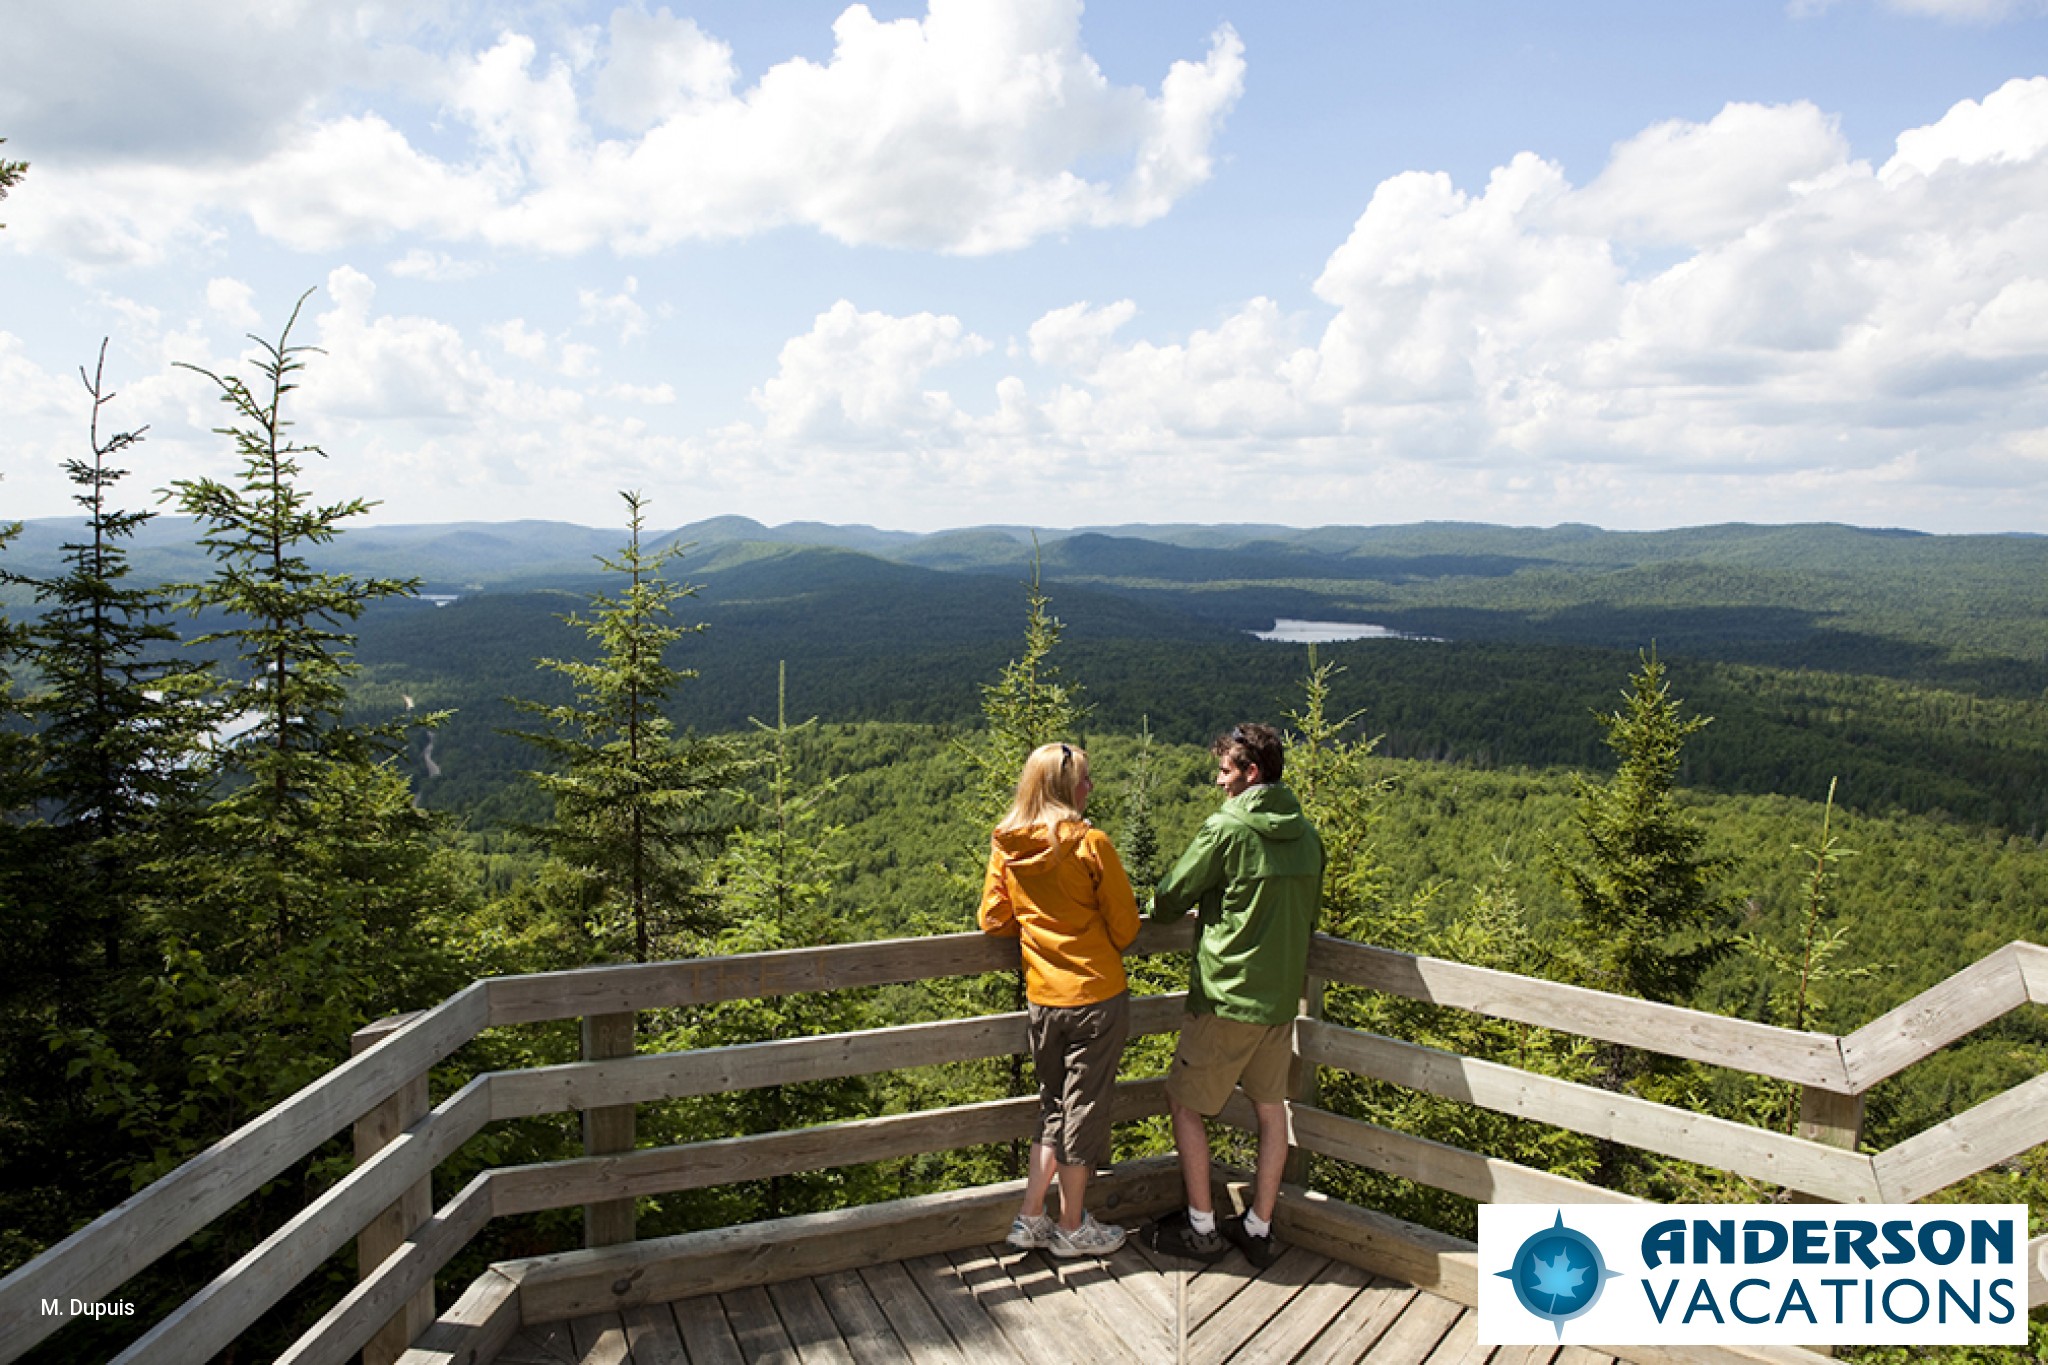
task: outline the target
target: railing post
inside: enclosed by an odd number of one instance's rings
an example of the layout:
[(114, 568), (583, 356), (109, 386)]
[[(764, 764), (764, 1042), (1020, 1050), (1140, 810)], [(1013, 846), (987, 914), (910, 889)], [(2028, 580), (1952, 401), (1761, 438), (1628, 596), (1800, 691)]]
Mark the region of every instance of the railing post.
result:
[[(1295, 1054), (1290, 1069), (1288, 1097), (1291, 1102), (1313, 1106), (1319, 1102), (1318, 1069), (1303, 1058), (1300, 1047), (1299, 1029), (1297, 1024)], [(1324, 1018), (1324, 994), (1326, 983), (1322, 977), (1312, 974), (1306, 976), (1298, 1013), (1300, 1017), (1319, 1022)], [(1290, 1183), (1305, 1187), (1309, 1184), (1309, 1153), (1297, 1147), (1291, 1147), (1283, 1178)]]
[[(432, 1213), (431, 1178), (411, 1186), (399, 1199), (364, 1227), (357, 1240), (358, 1277), (366, 1280), (387, 1257), (430, 1220)], [(355, 1121), (353, 1132), (355, 1161), (361, 1164), (430, 1112), (428, 1075), (423, 1072), (400, 1087), (391, 1097)], [(435, 1296), (430, 1283), (404, 1305), (400, 1312), (384, 1325), (362, 1350), (362, 1365), (392, 1365), (435, 1320)], [(360, 1054), (416, 1016), (408, 1013), (374, 1022), (351, 1036), (352, 1055)]]
[[(1859, 1144), (1864, 1114), (1864, 1099), (1862, 1095), (1833, 1092), (1809, 1085), (1802, 1087), (1799, 1117), (1795, 1134), (1802, 1139), (1852, 1151)], [(1793, 1202), (1827, 1202), (1795, 1190), (1791, 1196)]]
[[(636, 1139), (635, 1106), (628, 1104), (586, 1110), (581, 1114), (585, 1154), (592, 1157), (633, 1151)], [(582, 1019), (582, 1059), (592, 1061), (632, 1056), (635, 1050), (636, 1015), (629, 1013), (587, 1016)], [(636, 1236), (634, 1199), (626, 1199), (585, 1205), (584, 1228), (586, 1248), (633, 1242)]]

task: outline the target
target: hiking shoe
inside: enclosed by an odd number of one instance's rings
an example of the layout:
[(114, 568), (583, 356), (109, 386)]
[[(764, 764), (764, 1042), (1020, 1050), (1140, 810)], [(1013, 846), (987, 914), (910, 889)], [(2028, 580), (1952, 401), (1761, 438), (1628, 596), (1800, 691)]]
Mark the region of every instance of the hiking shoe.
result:
[(1121, 1226), (1098, 1223), (1090, 1213), (1084, 1213), (1083, 1221), (1078, 1228), (1071, 1231), (1055, 1226), (1047, 1248), (1053, 1256), (1062, 1258), (1109, 1256), (1124, 1244), (1126, 1233)]
[(1160, 1219), (1148, 1229), (1145, 1239), (1146, 1246), (1158, 1253), (1196, 1261), (1213, 1263), (1228, 1254), (1229, 1246), (1220, 1232), (1198, 1233), (1193, 1228), (1186, 1211), (1182, 1210)]
[(1226, 1240), (1237, 1247), (1255, 1268), (1262, 1271), (1272, 1265), (1281, 1253), (1270, 1231), (1264, 1236), (1254, 1236), (1246, 1230), (1244, 1217), (1240, 1215), (1219, 1219), (1219, 1231)]
[(1028, 1216), (1021, 1213), (1015, 1217), (1005, 1240), (1009, 1246), (1024, 1250), (1047, 1247), (1052, 1244), (1057, 1227), (1053, 1219), (1047, 1215)]

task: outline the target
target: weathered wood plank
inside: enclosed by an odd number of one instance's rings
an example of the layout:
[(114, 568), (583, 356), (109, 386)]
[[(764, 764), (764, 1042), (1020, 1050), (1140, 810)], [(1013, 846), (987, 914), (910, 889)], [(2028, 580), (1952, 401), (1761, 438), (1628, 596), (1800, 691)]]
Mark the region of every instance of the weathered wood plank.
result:
[(1046, 1252), (1021, 1252), (1005, 1245), (989, 1248), (1040, 1316), (1049, 1315), (1059, 1325), (1058, 1334), (1071, 1345), (1078, 1345), (1094, 1365), (1153, 1365), (1172, 1349), (1171, 1335), (1157, 1331), (1149, 1315), (1133, 1309), (1102, 1258), (1059, 1259)]
[(1872, 1158), (1886, 1202), (1911, 1203), (2048, 1140), (2048, 1075), (2044, 1073), (1894, 1146)]
[(1275, 1221), (1280, 1239), (1345, 1261), (1392, 1280), (1417, 1287), (1469, 1307), (1477, 1306), (1477, 1249), (1472, 1242), (1292, 1186), (1283, 1186)]
[[(636, 1130), (636, 1109), (631, 1103), (583, 1110), (581, 1121), (585, 1157), (598, 1158), (634, 1151)], [(586, 1016), (581, 1022), (581, 1055), (586, 1062), (633, 1056), (635, 1051), (636, 1016), (630, 1013)], [(627, 1243), (635, 1240), (636, 1206), (631, 1196), (588, 1203), (584, 1209), (584, 1246), (593, 1247)]]
[(1423, 1361), (1421, 1365), (1485, 1365), (1493, 1351), (1493, 1347), (1480, 1345), (1477, 1340), (1476, 1310), (1467, 1310), (1461, 1314), (1435, 1348)]
[(573, 1340), (569, 1323), (544, 1324), (521, 1332), (505, 1348), (494, 1365), (581, 1365)]
[(888, 1319), (856, 1270), (845, 1270), (816, 1277), (813, 1283), (838, 1327), (847, 1349), (858, 1365), (896, 1365), (909, 1359), (909, 1355), (889, 1323)]
[(787, 1361), (796, 1357), (795, 1348), (783, 1326), (765, 1287), (755, 1285), (731, 1290), (721, 1295), (734, 1336), (744, 1360), (750, 1363), (766, 1360)]
[(0, 1281), (0, 1360), (15, 1359), (69, 1320), (40, 1313), (42, 1298), (110, 1300), (125, 1282), (475, 1036), (485, 1023), (486, 991), (479, 985), (468, 988), (403, 1026), (371, 1050), (344, 1063), (23, 1266)]
[(1297, 1025), (1297, 1047), (1315, 1061), (1489, 1109), (1816, 1193), (1841, 1203), (1881, 1202), (1869, 1157), (1629, 1096), (1323, 1023), (1303, 1021)]
[(744, 1358), (718, 1295), (708, 1294), (676, 1302), (669, 1306), (693, 1365), (743, 1365)]
[(1023, 1365), (1025, 1359), (1011, 1344), (947, 1256), (936, 1252), (905, 1261), (905, 1270), (936, 1316), (940, 1319), (966, 1359), (976, 1362), (988, 1361), (1011, 1365)]
[(1126, 1224), (1127, 1243), (1105, 1261), (1129, 1300), (1141, 1312), (1150, 1317), (1170, 1334), (1176, 1324), (1176, 1307), (1172, 1285), (1167, 1277), (1162, 1276), (1139, 1253), (1138, 1244), (1141, 1228), (1135, 1224)]
[(1389, 1329), (1419, 1296), (1417, 1289), (1377, 1279), (1359, 1292), (1296, 1359), (1298, 1365), (1355, 1365), (1366, 1358)]
[(622, 1315), (631, 1365), (691, 1365), (673, 1314), (667, 1305), (644, 1305), (628, 1310)]
[(479, 1077), (308, 1205), (305, 1209), (136, 1340), (117, 1360), (124, 1362), (207, 1359), (223, 1349), (295, 1285), (353, 1237), (367, 1221), (479, 1131), (489, 1113), (489, 1078)]
[(856, 1273), (887, 1320), (896, 1337), (919, 1365), (966, 1365), (967, 1360), (944, 1323), (901, 1262), (888, 1262), (860, 1268)]
[[(1017, 969), (1020, 951), (1016, 939), (994, 939), (976, 932), (657, 963), (618, 965), (491, 980), (489, 1022), (493, 1026), (818, 991), (891, 984), (940, 977)], [(1187, 950), (1193, 938), (1190, 924), (1146, 925), (1130, 951), (1134, 956)]]
[(776, 1281), (765, 1287), (785, 1330), (805, 1365), (854, 1365), (854, 1358), (843, 1339), (838, 1325), (810, 1278)]
[(1850, 1083), (1826, 1088), (1859, 1094), (1954, 1041), (1999, 1018), (2027, 1001), (2028, 989), (2018, 953), (2010, 946), (1996, 951), (1843, 1038), (1842, 1049)]
[[(985, 1246), (956, 1251), (949, 1254), (960, 1281), (972, 1291), (978, 1303), (1020, 1356), (1032, 1362), (1069, 1361), (1079, 1354), (1070, 1348), (1071, 1337), (1063, 1338), (1062, 1333), (1071, 1329), (1071, 1323), (1061, 1322), (1061, 1317), (1039, 1311), (1030, 1303), (1022, 1287), (1013, 1280), (997, 1255)], [(1089, 1342), (1093, 1348), (1102, 1343)]]
[(632, 1365), (623, 1319), (618, 1314), (606, 1314), (579, 1319), (569, 1324), (571, 1335), (577, 1354), (578, 1365)]
[[(493, 1118), (501, 1120), (620, 1104), (730, 1092), (1027, 1052), (1025, 1015), (1020, 1012), (665, 1054), (652, 1054), (606, 1062), (567, 1064), (496, 1074), (493, 1089)], [(1169, 995), (1133, 1000), (1132, 1036), (1179, 1030), (1184, 996)]]
[(1805, 1033), (1702, 1012), (1317, 935), (1312, 943), (1308, 971), (1334, 980), (1472, 1012), (1839, 1091), (1857, 1090), (1846, 1075), (1837, 1039), (1830, 1035)]
[(1641, 1203), (1629, 1195), (1317, 1109), (1290, 1106), (1290, 1119), (1295, 1137), (1303, 1149), (1429, 1185), (1486, 1203)]
[(2020, 970), (2030, 1000), (2036, 1004), (2048, 1005), (2048, 947), (2017, 941), (2010, 946)]
[[(623, 1247), (564, 1253), (504, 1264), (501, 1268), (520, 1281), (524, 1317), (529, 1322), (550, 1321), (782, 1279), (856, 1268), (886, 1260), (996, 1241), (1006, 1233), (1024, 1182), (998, 1185), (650, 1240)], [(1169, 1207), (1178, 1196), (1178, 1171), (1171, 1156), (1128, 1163), (1090, 1187), (1140, 1210)]]
[[(357, 1237), (358, 1276), (366, 1279), (432, 1216), (432, 1184), (429, 1178), (410, 1187), (398, 1201), (375, 1217)], [(356, 1121), (353, 1134), (354, 1160), (361, 1163), (427, 1114), (431, 1106), (428, 1074), (423, 1073), (402, 1085), (395, 1093)], [(361, 1349), (363, 1365), (390, 1365), (433, 1320), (436, 1305), (430, 1280), (423, 1289), (397, 1307), (389, 1319)], [(417, 1012), (381, 1020), (351, 1037), (351, 1055), (360, 1055), (417, 1017)]]
[(448, 1311), (400, 1358), (399, 1365), (489, 1365), (521, 1328), (517, 1283), (494, 1268), (487, 1268)]
[[(638, 1151), (616, 1157), (502, 1168), (494, 1173), (494, 1205), (499, 1216), (563, 1208), (605, 1199), (623, 1200), (1028, 1137), (1035, 1129), (1039, 1104), (1035, 1096), (773, 1133)], [(1163, 1078), (1118, 1083), (1113, 1100), (1116, 1123), (1167, 1112)]]
[(1240, 1357), (1248, 1365), (1292, 1361), (1305, 1351), (1374, 1280), (1368, 1273), (1343, 1261), (1325, 1260), (1321, 1269), (1288, 1303), (1286, 1312), (1261, 1331)]
[[(484, 1172), (473, 1181), (381, 1264), (369, 1268), (369, 1274), (278, 1358), (276, 1365), (345, 1365), (370, 1340), (380, 1324), (390, 1321), (395, 1306), (432, 1293), (435, 1275), (483, 1228), (492, 1215), (490, 1192), (492, 1173)], [(431, 1318), (409, 1341), (420, 1339), (432, 1326)]]
[(1368, 1359), (1392, 1362), (1417, 1362), (1427, 1358), (1467, 1310), (1465, 1305), (1431, 1294), (1418, 1294), (1388, 1327), (1371, 1350)]
[(1189, 1365), (1221, 1365), (1281, 1320), (1294, 1299), (1330, 1263), (1329, 1258), (1296, 1246), (1288, 1246), (1270, 1268), (1253, 1274), (1224, 1304), (1191, 1332), (1188, 1350)]

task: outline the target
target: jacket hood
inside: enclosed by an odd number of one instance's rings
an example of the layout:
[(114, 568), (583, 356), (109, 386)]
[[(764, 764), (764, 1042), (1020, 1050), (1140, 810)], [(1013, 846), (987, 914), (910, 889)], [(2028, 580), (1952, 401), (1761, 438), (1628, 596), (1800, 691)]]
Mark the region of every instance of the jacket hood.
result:
[(1220, 809), (1224, 816), (1248, 827), (1265, 839), (1283, 842), (1301, 839), (1313, 830), (1295, 795), (1289, 788), (1278, 784), (1265, 784), (1250, 789), (1225, 801)]
[(1090, 827), (1086, 821), (1062, 821), (1051, 835), (1044, 826), (998, 831), (992, 835), (992, 845), (1012, 873), (1023, 881), (1052, 873), (1066, 859), (1073, 857)]

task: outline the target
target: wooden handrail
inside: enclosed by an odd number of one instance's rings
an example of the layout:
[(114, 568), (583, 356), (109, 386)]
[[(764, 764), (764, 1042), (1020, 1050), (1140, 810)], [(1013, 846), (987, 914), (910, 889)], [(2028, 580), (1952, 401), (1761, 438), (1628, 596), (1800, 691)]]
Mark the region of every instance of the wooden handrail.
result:
[[(1016, 942), (961, 934), (681, 962), (599, 968), (481, 981), (394, 1029), (384, 1039), (0, 1281), (0, 1361), (14, 1360), (66, 1320), (39, 1313), (43, 1298), (106, 1300), (132, 1276), (490, 1027), (1016, 968)], [(1021, 1016), (1010, 1015), (483, 1075), (383, 1149), (137, 1342), (122, 1359), (200, 1358), (224, 1345), (485, 1122), (502, 1118), (1016, 1053), (1024, 1048)], [(1847, 1100), (2023, 1002), (2048, 1003), (2048, 948), (2014, 943), (1845, 1038), (1787, 1030), (1316, 936), (1310, 971), (1331, 981), (1782, 1079)], [(1311, 1021), (1302, 1027), (1304, 1058), (1774, 1180), (1840, 1198), (1916, 1199), (2048, 1138), (2048, 1078), (2035, 1079), (1889, 1151), (1869, 1157), (1599, 1091), (1597, 1109), (1569, 1083)], [(498, 1213), (552, 1206), (548, 1178), (529, 1170), (485, 1173), (417, 1230), (286, 1355), (297, 1365), (342, 1360)], [(1447, 1190), (1557, 1190), (1560, 1179), (1295, 1105), (1296, 1133), (1311, 1150), (1406, 1174), (1437, 1173)], [(683, 1174), (673, 1151), (613, 1157), (615, 1199)], [(812, 1134), (745, 1138), (760, 1171), (801, 1152), (810, 1169), (825, 1152)], [(956, 1135), (919, 1114), (842, 1149), (854, 1152)], [(1177, 1027), (1179, 996), (1135, 1001), (1134, 1032)], [(1147, 925), (1133, 953), (1187, 951), (1191, 925)], [(607, 1187), (598, 1165), (566, 1163), (556, 1173), (578, 1202)], [(1029, 1100), (1000, 1113), (957, 1128), (960, 1135), (1014, 1124)], [(2032, 1283), (2048, 1298), (2048, 1281), (2037, 1264)], [(2048, 1239), (2036, 1239), (2034, 1259), (2048, 1258)]]

